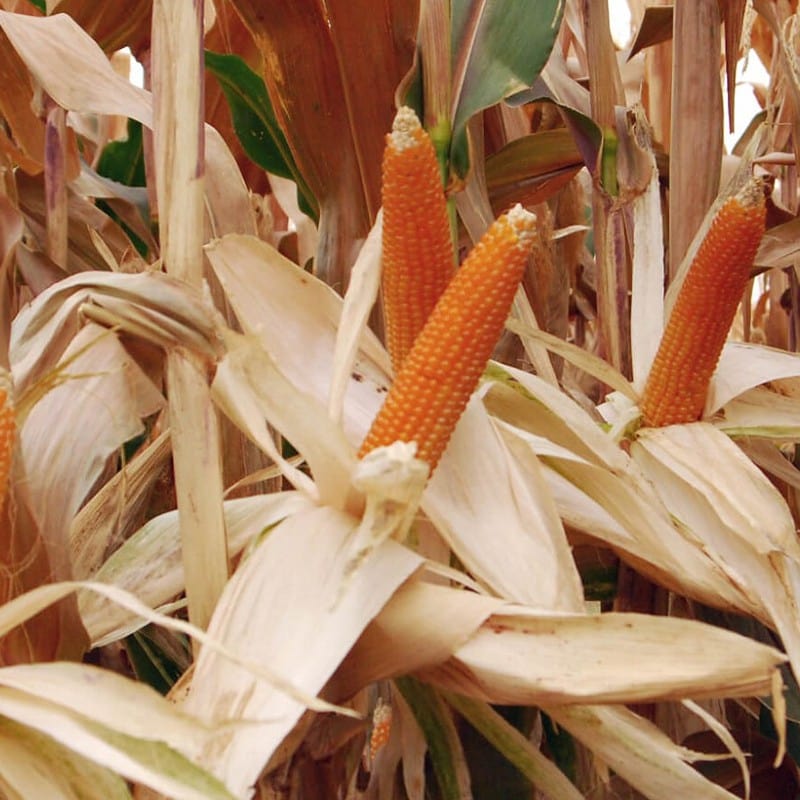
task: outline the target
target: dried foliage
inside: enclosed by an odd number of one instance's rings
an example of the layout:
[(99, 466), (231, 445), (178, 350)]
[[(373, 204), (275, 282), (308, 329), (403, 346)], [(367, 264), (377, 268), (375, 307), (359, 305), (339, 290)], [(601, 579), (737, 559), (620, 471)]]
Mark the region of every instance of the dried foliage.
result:
[[(155, 0), (118, 4), (65, 0), (0, 0), (0, 797), (378, 799), (786, 797), (797, 795), (800, 733), (800, 397), (797, 155), (800, 151), (800, 14), (783, 0), (678, 3), (445, 0), (327, 1)], [(766, 84), (753, 89), (760, 108), (727, 153), (723, 116), (736, 114), (736, 64), (746, 55), (765, 64)], [(654, 414), (666, 387), (695, 389), (686, 421)], [(751, 236), (716, 222), (742, 199), (758, 216)], [(427, 387), (402, 403), (401, 423), (366, 439), (374, 423), (390, 417), (403, 387)], [(632, 14), (630, 43), (615, 45), (611, 27), (624, 4)], [(715, 369), (695, 331), (712, 331), (722, 352)], [(404, 147), (388, 135), (398, 107), (406, 121)], [(133, 56), (143, 67), (142, 87), (127, 78)], [(514, 259), (492, 255), (502, 231)], [(424, 177), (402, 154), (424, 155)], [(393, 353), (384, 347), (385, 312)]]

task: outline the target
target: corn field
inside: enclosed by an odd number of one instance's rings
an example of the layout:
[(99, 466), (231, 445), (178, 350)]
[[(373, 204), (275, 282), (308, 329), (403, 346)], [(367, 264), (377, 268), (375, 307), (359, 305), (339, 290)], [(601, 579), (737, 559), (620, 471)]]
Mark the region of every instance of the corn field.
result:
[[(0, 0), (0, 797), (4, 800), (322, 800), (656, 800), (800, 797), (800, 185), (800, 12), (791, 0), (206, 0)], [(763, 83), (742, 78), (742, 65), (762, 65)]]

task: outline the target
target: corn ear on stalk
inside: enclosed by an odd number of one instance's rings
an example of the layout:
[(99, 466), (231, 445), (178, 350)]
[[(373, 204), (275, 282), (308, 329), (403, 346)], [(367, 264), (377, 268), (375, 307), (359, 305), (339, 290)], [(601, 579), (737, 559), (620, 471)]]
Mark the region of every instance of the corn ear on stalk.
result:
[(439, 300), (402, 366), (359, 452), (361, 458), (373, 449), (398, 441), (417, 442), (417, 458), (427, 462), (433, 472), (468, 401), (477, 384), (502, 330), (536, 236), (536, 217), (518, 205), (494, 223), (469, 255)]
[(695, 421), (702, 415), (710, 380), (714, 372), (742, 295), (750, 276), (750, 270), (765, 229), (765, 199), (761, 181), (752, 178), (734, 195), (727, 199), (718, 211), (690, 266), (676, 299), (643, 392), (641, 409), (645, 424), (658, 427)]
[(391, 133), (387, 135), (383, 164), (383, 190), (382, 292), (387, 346), (395, 372), (399, 369), (435, 305), (454, 273), (454, 251), (451, 239), (447, 207), (434, 146), (412, 109), (401, 106), (396, 115)]
[(0, 368), (0, 508), (2, 508), (7, 492), (10, 474), (16, 431), (15, 411), (13, 401), (11, 377), (7, 370)]
[(390, 704), (380, 699), (377, 704), (373, 714), (372, 729), (369, 740), (368, 748), (369, 752), (369, 765), (374, 764), (376, 758), (381, 749), (387, 744), (391, 732), (392, 716), (392, 708)]

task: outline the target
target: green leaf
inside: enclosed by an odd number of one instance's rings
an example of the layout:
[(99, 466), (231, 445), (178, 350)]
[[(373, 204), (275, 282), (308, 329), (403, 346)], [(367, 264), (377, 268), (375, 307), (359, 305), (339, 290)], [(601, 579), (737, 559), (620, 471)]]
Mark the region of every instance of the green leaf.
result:
[[(144, 158), (142, 124), (135, 120), (129, 118), (127, 128), (128, 135), (126, 139), (109, 142), (103, 150), (97, 164), (96, 173), (114, 184), (108, 184), (115, 196), (127, 201), (137, 207), (143, 219), (148, 222), (150, 218), (146, 192), (141, 188), (139, 199), (124, 191), (122, 187), (146, 187), (146, 179)], [(97, 199), (97, 206), (122, 227), (143, 259), (149, 256), (148, 246), (115, 210), (111, 202), (105, 199)], [(85, 165), (83, 169), (91, 174), (91, 168)]]
[(564, 5), (563, 0), (541, 0), (523, 3), (516, 0), (452, 0), (452, 49), (455, 109), (451, 153), (451, 162), (457, 174), (463, 177), (470, 166), (465, 126), (474, 114), (531, 85), (548, 59), (560, 27)]
[(112, 141), (104, 148), (97, 165), (97, 172), (103, 176), (127, 186), (145, 186), (146, 182), (143, 149), (142, 124), (130, 118), (127, 125), (128, 137), (124, 140)]
[[(5, 717), (0, 717), (0, 783), (10, 797), (78, 797), (82, 800), (131, 800), (131, 795), (124, 780), (117, 774), (69, 750), (47, 735)], [(17, 793), (8, 792), (8, 788)]]
[[(3, 687), (0, 697), (0, 712), (16, 722), (48, 736), (74, 753), (130, 780), (144, 784), (157, 791), (179, 800), (233, 800), (233, 796), (218, 779), (164, 741), (143, 738), (115, 730), (93, 719), (64, 706), (31, 695), (24, 691)], [(155, 719), (153, 731), (156, 736), (159, 729)], [(122, 704), (119, 709), (120, 718), (126, 711)], [(178, 711), (168, 712), (179, 718)]]
[(218, 80), (229, 105), (236, 134), (248, 157), (267, 171), (296, 182), (301, 209), (318, 221), (319, 212), (316, 200), (297, 169), (287, 141), (278, 123), (263, 81), (240, 57), (205, 51), (205, 66)]
[(554, 724), (550, 717), (543, 713), (542, 718), (543, 731), (549, 749), (556, 764), (570, 780), (574, 781), (577, 776), (577, 753), (574, 739), (567, 731)]
[[(443, 698), (455, 709), (501, 754), (512, 764), (537, 788), (549, 797), (577, 800), (581, 795), (571, 782), (575, 774), (566, 775), (558, 768), (566, 766), (574, 773), (574, 746), (571, 760), (556, 766), (524, 735), (498, 712), (485, 702), (446, 691)], [(562, 737), (572, 743), (570, 735), (563, 732)], [(543, 717), (546, 726), (553, 727), (549, 719)], [(548, 744), (552, 743), (548, 735)]]
[(190, 665), (191, 659), (188, 643), (179, 639), (176, 635), (153, 626), (148, 626), (126, 638), (125, 643), (127, 653), (137, 677), (141, 681), (149, 685), (165, 696)]
[(464, 754), (460, 743), (451, 712), (439, 693), (433, 688), (410, 677), (395, 678), (395, 683), (412, 712), (425, 737), (431, 761), (437, 780), (442, 800), (463, 800), (468, 787), (463, 784), (468, 777)]
[(29, 0), (33, 5), (44, 14), (47, 14), (46, 0)]
[(485, 168), (486, 181), (492, 203), (495, 208), (506, 207), (517, 201), (527, 205), (546, 200), (573, 178), (583, 165), (582, 153), (578, 150), (571, 132), (563, 128), (526, 135), (511, 141), (486, 159)]
[(567, 127), (571, 133), (578, 149), (581, 153), (586, 166), (592, 176), (598, 175), (603, 154), (604, 142), (603, 133), (599, 126), (589, 117), (570, 107), (562, 104), (555, 104), (559, 109)]
[(617, 167), (618, 137), (613, 129), (607, 128), (605, 131), (603, 147), (601, 153), (600, 176), (601, 180), (601, 184), (608, 194), (616, 197), (619, 193), (619, 188), (617, 178)]
[(570, 170), (581, 167), (583, 163), (581, 155), (570, 132), (563, 128), (529, 134), (511, 141), (486, 160), (486, 178), (489, 188), (529, 180), (537, 177), (550, 175), (562, 170)]

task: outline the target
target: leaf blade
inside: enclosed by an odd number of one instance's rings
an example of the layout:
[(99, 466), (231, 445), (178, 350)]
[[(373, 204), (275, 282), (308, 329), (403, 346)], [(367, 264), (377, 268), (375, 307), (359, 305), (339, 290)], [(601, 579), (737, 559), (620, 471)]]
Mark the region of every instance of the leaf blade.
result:
[(484, 0), (454, 0), (452, 8), (453, 112), (451, 162), (458, 175), (465, 176), (468, 166), (466, 125), (475, 113), (531, 85), (546, 62), (559, 29), (564, 7), (562, 0), (545, 0), (535, 3), (491, 2)]

